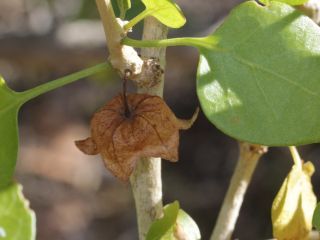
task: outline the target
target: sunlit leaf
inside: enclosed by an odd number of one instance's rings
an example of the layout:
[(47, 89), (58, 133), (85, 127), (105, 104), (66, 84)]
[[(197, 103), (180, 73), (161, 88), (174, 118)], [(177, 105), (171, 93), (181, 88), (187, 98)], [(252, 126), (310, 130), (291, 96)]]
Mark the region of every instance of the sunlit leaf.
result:
[(203, 111), (209, 120), (225, 133), (237, 139), (264, 145), (295, 145), (306, 144), (320, 141), (320, 50), (320, 29), (313, 21), (285, 3), (274, 2), (264, 7), (253, 1), (248, 1), (236, 7), (225, 21), (216, 31), (213, 35), (213, 39), (218, 39), (220, 43), (213, 42), (214, 49), (200, 49), (201, 56), (198, 68), (197, 91)]
[(280, 190), (274, 200), (272, 207), (272, 216), (273, 234), (275, 238), (279, 240), (292, 239), (297, 239), (301, 240), (308, 239), (308, 236), (312, 228), (312, 218), (314, 210), (316, 206), (316, 197), (313, 191), (311, 181), (311, 177), (314, 171), (314, 165), (310, 162), (303, 164), (303, 168), (299, 168), (298, 166), (294, 165), (292, 169), (281, 186)]
[(29, 203), (24, 197), (22, 192), (22, 188), (19, 184), (13, 183), (4, 189), (0, 191), (0, 239), (11, 240), (35, 240), (35, 215), (33, 211), (29, 207)]
[(177, 4), (176, 4), (171, 0), (142, 0), (146, 7), (146, 11), (151, 15), (158, 19), (160, 22), (169, 27), (174, 28), (179, 28), (183, 26), (185, 24), (186, 20), (181, 10)]
[[(285, 3), (291, 5), (301, 5), (307, 2), (309, 0), (274, 0), (276, 1)], [(271, 0), (259, 0), (259, 2), (266, 4), (270, 4)]]
[(185, 212), (181, 209), (179, 209), (179, 203), (176, 201), (170, 204), (169, 204), (164, 207), (164, 216), (160, 219), (155, 221), (151, 226), (147, 234), (146, 240), (199, 240), (201, 237), (200, 232), (197, 225), (191, 217)]

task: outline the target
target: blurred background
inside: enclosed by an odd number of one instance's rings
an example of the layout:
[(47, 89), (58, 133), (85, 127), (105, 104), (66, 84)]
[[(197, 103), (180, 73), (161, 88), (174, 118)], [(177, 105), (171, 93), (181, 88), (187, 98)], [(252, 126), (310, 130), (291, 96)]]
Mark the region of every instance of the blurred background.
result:
[[(137, 240), (137, 230), (134, 203), (129, 185), (121, 183), (106, 171), (99, 156), (95, 157), (84, 155), (72, 143), (89, 135), (89, 123), (91, 115), (121, 90), (121, 83), (115, 74), (101, 74), (77, 82), (33, 100), (24, 106), (19, 116), (20, 128), (20, 150), (16, 177), (24, 185), (24, 192), (37, 216), (37, 240)], [(0, 72), (14, 90), (23, 90), (106, 60), (107, 54), (102, 26), (93, 0), (0, 0)], [(198, 224), (204, 240), (208, 239), (217, 216), (236, 162), (238, 151), (237, 142), (222, 133), (209, 123), (201, 113), (198, 119), (190, 130), (181, 133), (180, 160), (175, 164), (163, 161), (163, 178), (164, 204), (179, 199), (182, 208), (190, 214)], [(292, 161), (287, 148), (271, 148), (259, 163), (245, 199), (234, 235), (237, 239), (266, 239), (272, 236), (270, 213), (272, 201), (286, 175), (291, 167)], [(168, 48), (164, 98), (179, 118), (189, 118), (199, 104), (195, 92), (195, 79), (198, 56), (196, 49), (184, 47)], [(184, 28), (170, 32), (170, 37), (185, 36), (203, 36), (212, 31), (217, 23), (241, 0), (176, 0), (189, 20)], [(300, 148), (303, 159), (312, 161), (318, 170), (313, 177), (314, 191), (319, 197), (320, 169), (319, 161), (320, 155), (319, 145), (309, 145)], [(127, 14), (128, 20), (143, 9), (139, 0), (134, 0), (135, 10)], [(142, 27), (140, 23), (134, 37), (140, 37)]]

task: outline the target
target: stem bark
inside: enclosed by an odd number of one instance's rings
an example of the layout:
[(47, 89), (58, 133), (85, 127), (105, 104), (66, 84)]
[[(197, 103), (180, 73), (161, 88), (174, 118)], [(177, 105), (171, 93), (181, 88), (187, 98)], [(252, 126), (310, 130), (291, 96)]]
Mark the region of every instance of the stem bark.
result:
[[(135, 170), (130, 179), (135, 200), (140, 240), (144, 240), (151, 223), (162, 215), (162, 191), (161, 168), (161, 159), (157, 158), (143, 159), (137, 162)], [(155, 72), (150, 71), (147, 67), (143, 67), (143, 61), (132, 47), (128, 46), (122, 45), (121, 40), (127, 35), (123, 28), (124, 24), (120, 19), (116, 19), (112, 7), (110, 0), (96, 0), (97, 5), (104, 28), (107, 40), (107, 45), (110, 53), (109, 58), (112, 66), (120, 72), (123, 77), (129, 70), (132, 74), (131, 79), (137, 78), (136, 82), (139, 87), (139, 77), (146, 81), (151, 81)], [(149, 40), (156, 39), (162, 39), (167, 37), (167, 28), (161, 24), (153, 17), (146, 18), (144, 26), (143, 39)], [(142, 58), (158, 58), (160, 62), (160, 66), (164, 69), (165, 61), (165, 48), (150, 48), (141, 50)], [(162, 97), (163, 93), (163, 75), (156, 85), (150, 84), (151, 88), (139, 88), (138, 92), (142, 92)]]
[(231, 239), (239, 213), (246, 191), (251, 179), (253, 173), (259, 160), (263, 154), (267, 151), (267, 147), (241, 142), (240, 141), (239, 146), (240, 150), (238, 162), (233, 174), (230, 184), (221, 209), (213, 232), (211, 236), (210, 240), (227, 240)]
[(136, 75), (140, 74), (143, 62), (138, 55), (135, 50), (131, 47), (122, 45), (121, 40), (127, 35), (123, 28), (124, 22), (120, 19), (115, 17), (111, 2), (110, 0), (96, 0), (96, 2), (103, 25), (105, 34), (107, 41), (107, 46), (109, 50), (109, 60), (113, 67), (118, 70), (120, 74), (124, 75), (127, 70), (130, 70), (132, 74)]
[[(136, 168), (130, 179), (136, 207), (139, 235), (139, 240), (144, 240), (151, 224), (156, 219), (160, 218), (162, 215), (162, 209), (163, 205), (162, 200), (162, 190), (161, 167), (161, 158), (149, 158), (147, 159), (142, 159), (137, 162)], [(152, 17), (146, 17), (144, 24), (143, 39), (149, 40), (156, 39), (162, 39), (167, 37), (167, 28)], [(140, 50), (143, 58), (158, 58), (163, 70), (165, 66), (165, 48), (148, 48)], [(162, 75), (161, 81), (156, 85), (151, 88), (139, 88), (138, 93), (145, 93), (162, 97), (163, 94), (164, 79)]]

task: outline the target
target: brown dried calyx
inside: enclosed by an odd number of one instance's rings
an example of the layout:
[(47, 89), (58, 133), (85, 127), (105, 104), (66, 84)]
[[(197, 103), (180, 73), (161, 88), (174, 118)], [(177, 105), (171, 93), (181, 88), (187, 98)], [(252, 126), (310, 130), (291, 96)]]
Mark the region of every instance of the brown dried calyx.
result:
[(179, 120), (160, 97), (143, 94), (129, 94), (128, 96), (124, 95), (119, 95), (106, 104), (102, 109), (95, 113), (91, 121), (91, 137), (84, 140), (76, 141), (76, 146), (83, 152), (90, 155), (95, 155), (100, 153), (104, 161), (106, 167), (118, 178), (124, 181), (127, 181), (134, 169), (137, 160), (144, 157), (160, 157), (174, 162), (178, 160), (179, 132), (180, 129), (189, 129), (197, 117), (199, 110), (198, 108), (190, 120)]

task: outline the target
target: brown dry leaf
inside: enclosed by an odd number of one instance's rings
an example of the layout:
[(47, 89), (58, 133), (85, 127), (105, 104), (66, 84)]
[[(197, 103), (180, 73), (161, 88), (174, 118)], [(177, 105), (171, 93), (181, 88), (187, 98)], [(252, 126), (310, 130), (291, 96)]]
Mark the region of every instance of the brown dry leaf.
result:
[(198, 108), (190, 120), (179, 120), (160, 97), (143, 94), (128, 94), (127, 99), (130, 112), (130, 116), (125, 116), (125, 110), (123, 96), (119, 95), (106, 104), (101, 110), (95, 113), (91, 121), (91, 137), (84, 140), (76, 141), (77, 147), (83, 152), (90, 155), (94, 155), (100, 153), (104, 161), (105, 165), (115, 176), (124, 181), (128, 180), (135, 166), (137, 160), (144, 157), (160, 157), (174, 162), (178, 160), (179, 132), (180, 129), (189, 129), (198, 115), (199, 110)]

